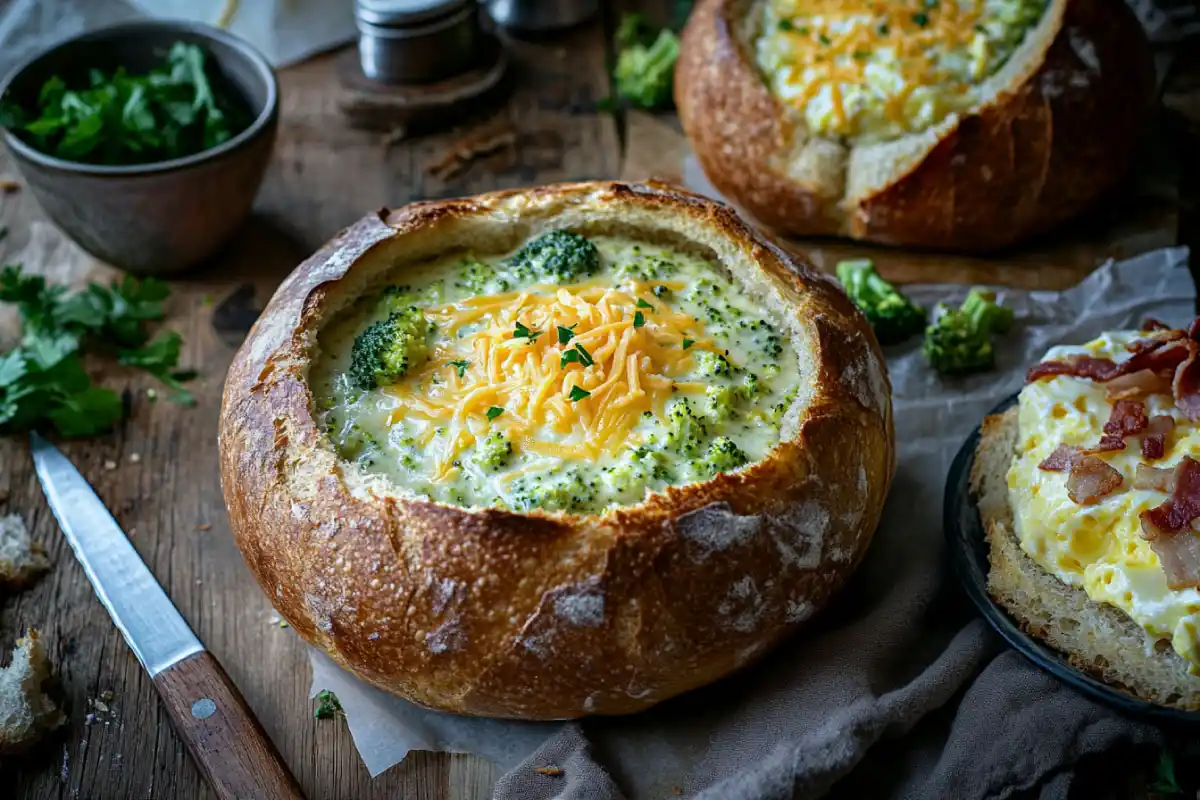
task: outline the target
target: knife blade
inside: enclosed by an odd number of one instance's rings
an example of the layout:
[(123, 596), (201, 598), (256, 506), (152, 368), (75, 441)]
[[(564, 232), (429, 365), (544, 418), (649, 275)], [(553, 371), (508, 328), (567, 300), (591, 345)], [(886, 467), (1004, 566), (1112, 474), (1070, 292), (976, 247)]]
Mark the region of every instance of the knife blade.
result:
[(171, 715), (176, 728), (219, 798), (302, 798), (302, 794), (275, 747), (217, 660), (207, 652), (88, 482), (59, 450), (37, 434), (31, 433), (31, 449), (36, 471), (51, 509), (101, 602), (141, 664), (147, 671)]

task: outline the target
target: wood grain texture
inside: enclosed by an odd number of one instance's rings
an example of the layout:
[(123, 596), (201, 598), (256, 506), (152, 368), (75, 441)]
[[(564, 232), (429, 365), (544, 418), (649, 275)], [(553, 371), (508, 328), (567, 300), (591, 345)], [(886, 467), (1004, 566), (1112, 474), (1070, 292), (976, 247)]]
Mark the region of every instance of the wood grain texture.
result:
[[(384, 146), (379, 134), (351, 129), (337, 112), (337, 91), (331, 56), (321, 57), (281, 72), (282, 114), (279, 142), (253, 219), (210, 264), (174, 284), (167, 324), (184, 334), (183, 364), (201, 369), (196, 408), (184, 409), (146, 399), (150, 380), (117, 370), (101, 373), (105, 384), (127, 393), (130, 417), (113, 435), (64, 444), (63, 450), (91, 482), (188, 622), (227, 670), (310, 799), (484, 800), (501, 770), (475, 757), (417, 753), (372, 781), (362, 765), (343, 720), (313, 720), (307, 654), (294, 634), (270, 624), (272, 608), (253, 582), (230, 538), (218, 483), (215, 430), (222, 378), (239, 340), (281, 278), (333, 232), (378, 206), (562, 179), (665, 174), (679, 163), (669, 155), (683, 144), (671, 116), (595, 114), (594, 102), (607, 94), (605, 35), (619, 10), (651, 5), (650, 18), (665, 22), (673, 0), (623, 1), (612, 4), (607, 19), (562, 36), (515, 46), (517, 88), (506, 108), (518, 132), (516, 145), (478, 160), (448, 183), (429, 178), (425, 168), (473, 126)], [(0, 762), (0, 795), (32, 799), (213, 798), (147, 677), (100, 605), (46, 507), (23, 439), (0, 439), (0, 513), (20, 513), (56, 562), (53, 571), (29, 591), (0, 598), (0, 644), (7, 648), (27, 625), (41, 627), (56, 674), (55, 693), (70, 718), (62, 729), (18, 762)], [(110, 275), (50, 227), (27, 191), (0, 196), (0, 225), (11, 233), (0, 245), (0, 263), (18, 261), (56, 280), (78, 282)], [(994, 280), (1051, 289), (1076, 282), (1096, 263), (1085, 258), (1049, 263), (1044, 253), (1033, 251), (1006, 260)], [(992, 274), (983, 262), (904, 257), (896, 251), (875, 251), (890, 276), (900, 280), (973, 281)], [(1200, 143), (1200, 47), (1181, 66), (1166, 99), (1194, 143)], [(1200, 168), (1193, 143), (1183, 166), (1182, 239), (1200, 245)], [(1147, 243), (1176, 240), (1175, 216), (1166, 223), (1140, 227)], [(12, 315), (0, 308), (0, 349), (12, 342)], [(0, 177), (16, 176), (15, 169), (0, 147)], [(1132, 224), (1119, 214), (1104, 223)]]
[(190, 753), (216, 795), (223, 800), (303, 800), (299, 787), (273, 744), (222, 667), (209, 652), (200, 652), (182, 660), (155, 676), (153, 681), (172, 719), (175, 731), (185, 742)]

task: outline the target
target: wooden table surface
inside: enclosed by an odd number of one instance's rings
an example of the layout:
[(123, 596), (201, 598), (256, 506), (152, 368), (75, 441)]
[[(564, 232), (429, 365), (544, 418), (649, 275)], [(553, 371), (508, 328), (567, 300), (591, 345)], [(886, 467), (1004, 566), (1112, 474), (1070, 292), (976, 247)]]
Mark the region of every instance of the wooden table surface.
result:
[[(351, 129), (339, 112), (334, 56), (323, 56), (281, 71), (282, 113), (278, 145), (252, 220), (211, 264), (175, 283), (167, 324), (184, 335), (183, 365), (200, 369), (196, 408), (184, 409), (146, 398), (147, 379), (117, 371), (103, 377), (106, 384), (126, 391), (132, 413), (114, 434), (64, 445), (64, 450), (96, 488), (179, 609), (243, 692), (310, 798), (411, 798), (433, 800), (488, 797), (499, 770), (479, 758), (418, 752), (373, 781), (367, 776), (342, 719), (314, 720), (308, 694), (310, 675), (305, 648), (294, 634), (271, 623), (272, 608), (246, 570), (230, 536), (218, 481), (216, 427), (223, 375), (242, 337), (281, 278), (334, 232), (376, 207), (561, 180), (671, 173), (682, 142), (673, 119), (596, 111), (596, 102), (609, 94), (607, 43), (619, 3), (601, 21), (547, 40), (515, 43), (516, 88), (503, 111), (517, 131), (516, 146), (479, 160), (447, 183), (431, 177), (426, 168), (471, 127), (385, 144), (379, 133)], [(56, 672), (55, 696), (62, 699), (69, 722), (25, 758), (0, 764), (0, 795), (35, 798), (186, 798), (212, 796), (170, 725), (150, 682), (105, 613), (49, 514), (22, 439), (0, 440), (0, 513), (21, 513), (54, 559), (55, 567), (38, 585), (0, 601), (0, 641), (5, 648), (29, 625), (43, 631)], [(1073, 284), (1098, 262), (1105, 250), (1066, 248), (1074, 256), (1014, 256), (998, 270), (979, 260), (882, 258), (892, 276), (901, 280), (992, 281), (1051, 288)], [(0, 196), (0, 225), (10, 228), (0, 261), (19, 261), (58, 280), (78, 282), (107, 276), (109, 269), (90, 260), (50, 226), (27, 191)], [(1192, 57), (1173, 80), (1168, 95), (1171, 141), (1200, 141), (1200, 58)], [(1168, 243), (1197, 229), (1196, 159), (1185, 145), (1178, 170), (1182, 202), (1172, 202), (1147, 242)], [(16, 176), (15, 168), (0, 149), (0, 176)], [(660, 2), (650, 14), (664, 20), (669, 2)], [(840, 252), (837, 244), (821, 243), (815, 253)]]

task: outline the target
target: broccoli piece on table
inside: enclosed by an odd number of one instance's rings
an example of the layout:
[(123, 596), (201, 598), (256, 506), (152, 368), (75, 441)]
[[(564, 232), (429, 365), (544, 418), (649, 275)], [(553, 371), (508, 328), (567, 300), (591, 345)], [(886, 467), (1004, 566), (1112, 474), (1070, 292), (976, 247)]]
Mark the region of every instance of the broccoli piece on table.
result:
[(835, 272), (851, 301), (862, 310), (875, 332), (880, 343), (885, 345), (899, 342), (920, 332), (925, 327), (926, 317), (924, 309), (913, 303), (891, 284), (879, 276), (870, 260), (863, 259), (839, 262)]
[(700, 465), (700, 471), (711, 477), (719, 473), (730, 471), (744, 465), (749, 461), (747, 455), (729, 437), (719, 437), (714, 439)]
[(582, 235), (566, 230), (548, 232), (526, 244), (509, 259), (510, 266), (521, 277), (527, 280), (553, 280), (559, 282), (568, 281), (595, 274), (600, 268), (600, 253), (594, 244)]
[(1013, 322), (1013, 310), (995, 303), (995, 293), (977, 287), (972, 289), (959, 309), (951, 309), (940, 303), (935, 311), (935, 321), (926, 330), (922, 350), (931, 365), (940, 373), (955, 374), (989, 370), (994, 367), (995, 359), (992, 337), (993, 333), (1002, 334), (1011, 329)]
[(324, 719), (332, 717), (338, 713), (342, 712), (341, 704), (336, 695), (328, 691), (320, 691), (315, 698), (317, 704), (314, 713), (314, 718), (319, 719)]
[(672, 101), (675, 64), (678, 58), (680, 45), (678, 36), (669, 29), (662, 29), (650, 44), (642, 42), (638, 32), (622, 34), (627, 25), (623, 22), (618, 38), (620, 49), (614, 71), (614, 76), (617, 94), (636, 107), (651, 110), (669, 107)]
[(398, 381), (428, 353), (427, 337), (432, 327), (417, 306), (386, 295), (382, 302), (389, 308), (393, 308), (388, 317), (369, 326), (356, 338), (351, 353), (350, 378), (357, 387), (364, 390), (392, 384)]
[(512, 444), (503, 433), (496, 431), (489, 434), (476, 448), (474, 460), (477, 465), (485, 470), (494, 472), (506, 466), (510, 461), (513, 449)]
[(686, 456), (694, 456), (698, 455), (704, 442), (708, 437), (707, 427), (701, 417), (697, 415), (686, 398), (681, 398), (673, 403), (667, 410), (667, 444)]

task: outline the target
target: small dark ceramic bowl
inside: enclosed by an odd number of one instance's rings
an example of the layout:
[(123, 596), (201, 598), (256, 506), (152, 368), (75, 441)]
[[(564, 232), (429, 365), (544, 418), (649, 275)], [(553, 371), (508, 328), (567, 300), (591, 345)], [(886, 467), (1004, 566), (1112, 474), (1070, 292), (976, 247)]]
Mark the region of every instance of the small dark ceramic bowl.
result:
[(224, 89), (240, 96), (253, 118), (249, 127), (222, 144), (188, 157), (140, 165), (105, 166), (66, 161), (40, 152), (7, 130), (2, 135), (31, 191), (51, 219), (84, 249), (98, 258), (129, 271), (145, 274), (177, 272), (198, 263), (220, 247), (247, 217), (263, 178), (276, 134), (279, 101), (277, 80), (268, 62), (249, 45), (224, 31), (190, 22), (143, 21), (111, 27), (68, 39), (19, 65), (0, 84), (0, 96), (32, 108), (42, 84), (54, 74), (70, 82), (93, 67), (108, 71), (122, 65), (132, 72), (144, 72), (159, 64), (175, 41), (194, 43), (205, 49), (214, 78)]

